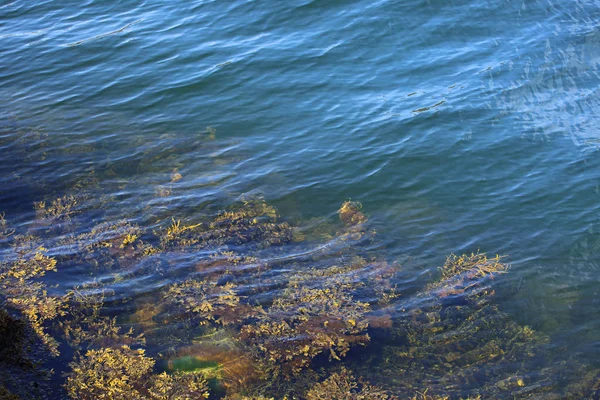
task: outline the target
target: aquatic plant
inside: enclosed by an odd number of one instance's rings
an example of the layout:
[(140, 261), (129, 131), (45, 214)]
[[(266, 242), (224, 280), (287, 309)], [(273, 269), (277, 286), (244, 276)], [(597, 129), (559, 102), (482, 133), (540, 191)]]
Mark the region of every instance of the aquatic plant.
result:
[(395, 398), (383, 390), (371, 385), (367, 382), (357, 381), (353, 374), (347, 369), (342, 367), (339, 372), (335, 372), (322, 382), (315, 384), (304, 396), (306, 400), (390, 400)]
[(235, 310), (239, 307), (240, 300), (235, 291), (235, 285), (230, 282), (220, 285), (216, 282), (193, 280), (188, 280), (182, 283), (170, 286), (163, 296), (163, 299), (167, 302), (176, 305), (181, 313), (192, 317), (202, 325), (212, 322), (227, 325), (238, 321), (238, 314)]
[(77, 241), (83, 246), (82, 250), (92, 251), (100, 249), (108, 249), (110, 256), (129, 256), (140, 255), (144, 249), (139, 239), (142, 234), (142, 230), (137, 226), (125, 220), (119, 220), (119, 221), (107, 223), (102, 223), (94, 227), (91, 231), (79, 235)]
[(76, 214), (79, 201), (74, 195), (66, 195), (65, 196), (57, 198), (48, 203), (46, 201), (42, 201), (34, 203), (34, 207), (36, 214), (36, 220), (40, 225), (50, 227), (56, 227), (59, 225), (70, 222), (72, 216)]
[(277, 222), (278, 217), (276, 210), (262, 199), (250, 199), (234, 205), (227, 211), (222, 212), (206, 223), (184, 224), (179, 220), (173, 219), (171, 225), (158, 233), (163, 250), (176, 249), (187, 249), (195, 247), (205, 248), (209, 246), (216, 247), (229, 244), (239, 245), (244, 244), (251, 244), (255, 247), (264, 248), (272, 245), (286, 243), (292, 240), (292, 230), (289, 224)]
[(554, 357), (547, 344), (550, 339), (528, 327), (516, 324), (491, 301), (496, 291), (490, 286), (493, 278), (508, 270), (508, 266), (500, 261), (501, 257), (488, 258), (485, 254), (470, 254), (460, 256), (450, 255), (441, 269), (441, 277), (414, 297), (412, 304), (402, 305), (402, 313), (407, 316), (395, 321), (393, 335), (397, 345), (384, 345), (365, 370), (364, 363), (355, 365), (355, 371), (362, 371), (398, 394), (410, 396), (418, 400), (455, 398), (476, 399), (482, 396), (494, 398), (509, 398), (541, 395), (545, 398), (551, 398), (551, 393), (561, 394), (556, 398), (588, 398), (594, 389), (588, 381), (584, 388), (566, 388), (559, 382), (572, 380), (561, 377), (567, 371), (582, 370), (580, 365), (573, 363), (570, 368), (556, 366), (537, 372), (535, 376), (524, 375), (523, 371), (537, 370), (536, 365), (543, 360), (547, 362)]
[(505, 273), (510, 269), (508, 265), (502, 262), (502, 257), (498, 255), (489, 259), (486, 253), (472, 253), (459, 256), (452, 254), (446, 258), (446, 261), (440, 269), (441, 276), (437, 281), (430, 284), (427, 287), (432, 293), (435, 292), (437, 296), (444, 297), (454, 295), (462, 294), (466, 291), (472, 292), (472, 288), (480, 286), (478, 281), (484, 278), (492, 279), (499, 274)]
[(338, 212), (340, 219), (344, 224), (353, 226), (354, 225), (358, 225), (366, 222), (367, 218), (360, 210), (362, 209), (362, 203), (355, 201), (347, 201), (342, 204)]
[(0, 300), (2, 308), (18, 311), (20, 317), (27, 321), (27, 325), (53, 355), (58, 355), (58, 342), (45, 331), (45, 323), (65, 314), (63, 298), (53, 296), (48, 294), (45, 284), (37, 280), (50, 271), (56, 271), (56, 260), (46, 255), (46, 249), (37, 242), (35, 238), (17, 235), (14, 239), (12, 259), (0, 261), (0, 291), (3, 295)]
[[(548, 338), (528, 327), (516, 324), (493, 303), (494, 279), (509, 270), (502, 258), (478, 253), (448, 257), (437, 278), (404, 303), (395, 285), (400, 267), (363, 248), (362, 244), (374, 237), (360, 203), (347, 201), (338, 210), (339, 221), (299, 229), (281, 221), (276, 209), (261, 199), (241, 200), (215, 215), (196, 215), (190, 219), (160, 218), (156, 232), (131, 223), (132, 219), (105, 220), (85, 232), (76, 231), (71, 219), (79, 212), (88, 208), (79, 195), (66, 195), (50, 203), (36, 203), (37, 221), (27, 233), (44, 232), (44, 239), (17, 234), (0, 215), (0, 241), (7, 256), (0, 263), (0, 362), (4, 365), (13, 358), (27, 362), (33, 341), (45, 343), (44, 349), (57, 355), (59, 342), (69, 347), (63, 358), (75, 351), (65, 387), (71, 398), (193, 399), (208, 397), (208, 380), (217, 394), (232, 400), (305, 399), (392, 399), (387, 390), (414, 400), (458, 398), (545, 396), (549, 398), (591, 398), (598, 393), (599, 373), (572, 360), (537, 368), (552, 357), (546, 349)], [(103, 303), (111, 285), (118, 291), (118, 280), (131, 274), (145, 261), (161, 274), (160, 288), (133, 299), (113, 297), (120, 315)], [(59, 264), (88, 272), (93, 282), (60, 294), (51, 294), (42, 278)], [(371, 343), (372, 338), (393, 339), (393, 343), (382, 342), (360, 357), (346, 357), (353, 348)], [(181, 256), (192, 261), (189, 269), (171, 268), (171, 259)], [(170, 170), (173, 188), (182, 177), (172, 165), (160, 175), (166, 181)], [(54, 225), (71, 229), (56, 232)], [(146, 343), (153, 357), (145, 355)], [(16, 393), (12, 383), (5, 386)], [(104, 275), (96, 281), (100, 268)], [(574, 385), (576, 373), (582, 376)]]
[(365, 315), (370, 311), (369, 304), (357, 301), (342, 288), (332, 287), (319, 288), (291, 287), (284, 291), (282, 295), (274, 300), (272, 306), (262, 315), (257, 316), (259, 322), (242, 327), (240, 338), (259, 352), (259, 357), (272, 364), (275, 369), (281, 368), (285, 375), (299, 372), (310, 365), (311, 361), (320, 354), (325, 353), (332, 359), (339, 360), (346, 355), (352, 346), (368, 344), (369, 337), (366, 332), (368, 325)]
[(368, 298), (372, 301), (371, 305), (385, 306), (400, 297), (396, 286), (393, 282), (393, 277), (399, 272), (400, 266), (376, 259), (367, 260), (359, 255), (341, 255), (337, 260), (339, 264), (319, 268), (311, 267), (295, 272), (289, 279), (288, 283), (289, 287), (314, 286), (334, 287), (345, 290), (350, 294), (356, 294), (360, 292), (361, 297)]
[(166, 373), (156, 374), (152, 373), (155, 362), (152, 358), (146, 356), (143, 349), (134, 350), (125, 345), (120, 348), (104, 348), (97, 350), (88, 350), (84, 356), (79, 356), (70, 365), (72, 370), (67, 379), (66, 386), (69, 396), (75, 399), (88, 400), (102, 399), (121, 400), (139, 399), (176, 400), (207, 398), (209, 393), (206, 380), (199, 374), (176, 374), (170, 375)]
[(115, 317), (111, 317), (101, 314), (104, 300), (104, 293), (101, 288), (88, 287), (87, 290), (92, 290), (91, 293), (82, 293), (79, 288), (75, 288), (64, 297), (68, 307), (68, 317), (59, 322), (64, 339), (72, 348), (77, 350), (104, 347), (112, 347), (124, 345), (137, 346), (145, 344), (144, 334), (135, 334), (132, 328), (124, 332), (118, 324)]
[(80, 356), (77, 360), (71, 363), (72, 372), (67, 379), (67, 389), (70, 396), (77, 399), (97, 399), (101, 398), (114, 399), (127, 399), (142, 398), (142, 393), (138, 390), (146, 385), (144, 380), (150, 373), (155, 362), (146, 356), (143, 350), (133, 350), (124, 345), (121, 349), (106, 348), (98, 350), (89, 350), (84, 356)]
[(127, 269), (144, 257), (156, 254), (158, 250), (148, 243), (141, 240), (144, 230), (124, 219), (119, 221), (101, 223), (86, 232), (62, 237), (57, 244), (69, 249), (72, 254), (63, 261), (70, 263), (74, 263), (104, 270)]

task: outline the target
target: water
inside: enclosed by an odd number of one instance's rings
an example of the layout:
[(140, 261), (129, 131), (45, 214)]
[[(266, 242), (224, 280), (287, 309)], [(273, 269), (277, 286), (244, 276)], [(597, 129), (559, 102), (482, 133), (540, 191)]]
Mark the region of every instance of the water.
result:
[[(600, 314), (598, 306), (599, 193), (599, 112), (600, 10), (594, 1), (407, 1), (328, 2), (324, 1), (254, 2), (170, 1), (156, 0), (109, 3), (91, 0), (77, 3), (63, 1), (15, 2), (0, 4), (0, 157), (0, 209), (18, 232), (37, 232), (33, 203), (65, 196), (78, 184), (93, 194), (78, 206), (77, 233), (87, 232), (103, 220), (127, 219), (151, 231), (166, 227), (172, 218), (188, 221), (206, 219), (242, 199), (262, 197), (290, 224), (304, 227), (337, 220), (336, 212), (345, 199), (361, 200), (370, 228), (378, 232), (363, 251), (403, 264), (397, 288), (407, 302), (436, 275), (446, 256), (479, 250), (507, 256), (511, 271), (494, 280), (495, 304), (514, 321), (548, 336), (552, 344), (587, 365), (600, 368)], [(189, 267), (204, 256), (197, 254), (170, 260), (181, 274), (164, 278), (137, 265), (137, 273), (110, 285), (114, 301), (154, 292), (190, 275)], [(63, 290), (93, 280), (87, 265), (68, 264), (49, 278)], [(40, 230), (54, 246), (50, 255), (64, 258), (69, 250), (57, 245), (63, 233)], [(302, 246), (276, 250), (289, 256)], [(242, 282), (246, 289), (262, 282)], [(94, 277), (106, 280), (114, 271)]]

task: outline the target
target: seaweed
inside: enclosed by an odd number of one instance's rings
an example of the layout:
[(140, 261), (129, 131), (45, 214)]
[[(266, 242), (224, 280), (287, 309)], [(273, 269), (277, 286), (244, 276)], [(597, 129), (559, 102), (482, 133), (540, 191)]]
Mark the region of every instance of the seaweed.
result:
[(339, 216), (341, 221), (346, 225), (352, 226), (361, 224), (367, 221), (367, 217), (360, 211), (362, 209), (362, 205), (360, 202), (352, 201), (345, 201), (342, 205), (338, 211)]
[[(296, 227), (281, 219), (276, 209), (261, 198), (242, 199), (219, 212), (156, 220), (152, 212), (137, 219), (97, 209), (85, 229), (72, 223), (75, 216), (90, 209), (83, 195), (66, 195), (48, 203), (35, 203), (36, 219), (24, 234), (15, 232), (0, 214), (0, 240), (4, 257), (0, 264), (0, 361), (33, 365), (32, 343), (42, 344), (48, 360), (53, 355), (70, 368), (63, 388), (72, 399), (189, 399), (213, 396), (239, 400), (296, 399), (392, 399), (397, 395), (416, 400), (532, 397), (557, 398), (587, 398), (599, 395), (599, 372), (570, 358), (555, 358), (547, 337), (515, 322), (495, 304), (493, 280), (510, 270), (501, 256), (489, 257), (484, 253), (450, 255), (440, 269), (438, 278), (404, 301), (397, 289), (400, 267), (363, 245), (376, 238), (360, 202), (346, 200), (338, 210), (339, 221), (325, 224), (321, 219), (311, 227)], [(58, 266), (89, 274), (87, 285), (67, 289), (49, 285), (47, 274)], [(116, 294), (124, 277), (139, 276), (142, 265), (149, 265), (155, 281), (132, 296)], [(161, 175), (164, 180), (170, 169), (171, 189), (184, 177), (173, 165)], [(59, 343), (68, 351), (59, 356)]]
[(347, 369), (342, 367), (339, 372), (335, 372), (322, 382), (315, 384), (305, 395), (305, 400), (390, 400), (396, 398), (391, 396), (385, 391), (372, 385), (367, 382), (357, 381), (353, 374)]
[(133, 349), (128, 346), (124, 345), (120, 348), (102, 348), (98, 350), (88, 350), (84, 356), (79, 356), (70, 365), (72, 369), (67, 378), (66, 386), (69, 396), (75, 399), (92, 400), (103, 398), (117, 400), (141, 399), (176, 400), (207, 398), (209, 393), (207, 383), (202, 375), (193, 373), (183, 374), (152, 373), (155, 362), (152, 358), (146, 356), (144, 349)]
[(38, 337), (53, 355), (58, 355), (58, 342), (47, 333), (44, 326), (47, 321), (51, 321), (64, 314), (64, 302), (62, 298), (48, 294), (45, 284), (37, 280), (50, 271), (56, 271), (56, 260), (46, 255), (47, 250), (37, 242), (35, 238), (23, 236), (17, 236), (14, 240), (11, 259), (0, 262), (0, 289), (2, 296), (0, 305), (7, 310), (14, 310), (19, 313), (19, 317), (24, 319), (34, 335)]
[(182, 224), (181, 220), (172, 219), (171, 225), (158, 233), (163, 250), (184, 249), (214, 247), (226, 245), (234, 245), (249, 244), (258, 248), (263, 248), (292, 241), (293, 236), (292, 229), (286, 222), (278, 222), (278, 216), (276, 210), (261, 199), (249, 199), (233, 206), (227, 211), (222, 212), (208, 222), (192, 224)]
[(36, 214), (36, 222), (42, 226), (47, 227), (57, 228), (57, 227), (70, 222), (72, 217), (79, 212), (77, 208), (79, 203), (78, 199), (72, 195), (65, 195), (65, 196), (57, 198), (49, 203), (42, 201), (34, 203), (34, 207)]
[(102, 347), (117, 347), (122, 345), (137, 346), (145, 344), (144, 334), (135, 334), (132, 328), (124, 332), (118, 324), (115, 317), (102, 315), (102, 310), (104, 298), (104, 292), (100, 289), (88, 286), (89, 293), (82, 293), (80, 288), (75, 288), (65, 296), (68, 306), (68, 318), (59, 322), (63, 337), (72, 349), (77, 350)]
[(188, 280), (182, 283), (170, 286), (165, 292), (163, 296), (164, 300), (175, 305), (180, 309), (182, 313), (192, 316), (202, 325), (210, 323), (216, 323), (226, 325), (236, 322), (237, 316), (236, 310), (239, 306), (240, 300), (235, 291), (235, 285), (231, 282), (221, 285), (215, 282), (192, 280)]
[(270, 363), (275, 370), (280, 370), (286, 375), (297, 373), (308, 367), (313, 359), (324, 352), (332, 359), (339, 360), (346, 355), (353, 345), (366, 345), (369, 341), (367, 330), (368, 324), (366, 316), (370, 309), (369, 304), (357, 301), (342, 288), (333, 286), (324, 288), (291, 287), (277, 298), (264, 314), (258, 316), (258, 322), (246, 325), (241, 329), (240, 338), (258, 352), (260, 358)]

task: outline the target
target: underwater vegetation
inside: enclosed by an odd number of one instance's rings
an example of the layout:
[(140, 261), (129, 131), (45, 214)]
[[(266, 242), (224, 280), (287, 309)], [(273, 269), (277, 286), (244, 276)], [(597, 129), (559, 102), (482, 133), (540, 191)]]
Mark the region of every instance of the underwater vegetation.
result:
[[(41, 381), (63, 382), (47, 386), (56, 393), (55, 398), (92, 399), (187, 399), (210, 398), (241, 399), (406, 399), (551, 398), (578, 398), (598, 396), (600, 373), (571, 359), (558, 359), (547, 338), (528, 327), (516, 324), (494, 304), (494, 281), (510, 270), (502, 258), (479, 253), (449, 256), (435, 278), (407, 302), (397, 290), (396, 281), (402, 267), (361, 249), (360, 242), (375, 239), (359, 202), (344, 202), (338, 211), (339, 223), (333, 222), (331, 246), (325, 251), (317, 244), (309, 253), (291, 225), (281, 221), (276, 209), (260, 198), (243, 200), (212, 216), (189, 223), (173, 218), (157, 228), (147, 229), (122, 219), (91, 225), (86, 233), (73, 223), (69, 197), (36, 206), (35, 221), (52, 221), (33, 224), (33, 233), (61, 232), (55, 240), (12, 229), (4, 216), (0, 220), (4, 258), (0, 266), (1, 305), (0, 314), (0, 361), (9, 371), (21, 371), (1, 380), (4, 398), (39, 398), (39, 388), (18, 384), (27, 376), (38, 373)], [(120, 300), (122, 311), (115, 315), (107, 305), (123, 275), (135, 277), (140, 264), (169, 277), (168, 283), (136, 300)], [(85, 268), (92, 278), (86, 285), (57, 290), (43, 280), (48, 273), (60, 273), (60, 268)], [(196, 259), (183, 274), (168, 270), (173, 259)], [(304, 250), (299, 257), (281, 257), (285, 245)], [(52, 360), (64, 360), (66, 367), (54, 372)], [(69, 251), (53, 252), (46, 247), (53, 245)], [(264, 284), (264, 288), (247, 288), (251, 282)]]
[(155, 360), (146, 356), (143, 349), (134, 350), (125, 345), (120, 348), (104, 348), (97, 350), (89, 350), (70, 364), (72, 371), (68, 376), (66, 385), (68, 394), (73, 398), (89, 400), (96, 399), (139, 399), (182, 400), (208, 398), (207, 382), (201, 374), (197, 373), (156, 374), (152, 373)]
[(54, 338), (46, 332), (44, 326), (46, 322), (54, 319), (64, 314), (63, 304), (60, 298), (48, 295), (45, 284), (35, 279), (43, 277), (49, 271), (56, 271), (56, 260), (46, 255), (47, 249), (30, 237), (22, 236), (15, 236), (11, 244), (11, 255), (0, 263), (0, 288), (2, 295), (0, 299), (2, 305), (5, 310), (13, 310), (18, 313), (25, 322), (26, 329), (31, 330), (33, 334), (39, 338), (50, 353), (54, 355), (58, 353), (58, 344)]
[(384, 391), (376, 387), (371, 385), (367, 382), (357, 381), (350, 371), (342, 367), (339, 372), (335, 372), (322, 382), (316, 383), (306, 394), (306, 400), (335, 400), (339, 399), (358, 400), (386, 400), (395, 398)]
[(345, 356), (353, 345), (365, 345), (370, 340), (367, 331), (368, 323), (364, 315), (369, 311), (369, 305), (356, 300), (342, 290), (334, 288), (312, 289), (293, 287), (285, 290), (281, 297), (275, 299), (272, 305), (252, 324), (245, 325), (241, 332), (241, 340), (258, 351), (260, 358), (272, 364), (270, 370), (273, 375), (280, 368), (285, 374), (292, 375), (311, 365), (312, 359), (324, 353), (332, 360), (339, 360)]
[[(128, 165), (84, 170), (71, 180), (70, 190), (48, 190), (51, 182), (26, 181), (32, 186), (29, 216), (11, 225), (11, 215), (0, 214), (0, 399), (98, 399), (359, 400), (409, 399), (414, 400), (473, 399), (591, 399), (600, 397), (600, 372), (554, 346), (550, 338), (516, 322), (496, 304), (496, 291), (510, 268), (503, 257), (475, 253), (449, 256), (434, 276), (425, 283), (403, 271), (401, 265), (376, 247), (378, 237), (361, 203), (349, 200), (332, 209), (331, 217), (292, 222), (259, 195), (202, 200), (186, 208), (171, 207), (171, 201), (190, 177), (176, 155), (184, 144), (173, 140), (171, 148), (146, 147), (141, 150), (144, 156)], [(119, 170), (131, 168), (151, 175), (149, 200), (141, 202), (135, 182), (122, 178)], [(30, 132), (14, 143), (38, 149), (29, 157), (45, 157), (44, 136)], [(209, 128), (191, 147), (200, 151), (215, 140), (215, 131)], [(419, 286), (406, 296), (399, 288), (406, 280)], [(132, 209), (123, 209), (116, 196), (131, 196)]]

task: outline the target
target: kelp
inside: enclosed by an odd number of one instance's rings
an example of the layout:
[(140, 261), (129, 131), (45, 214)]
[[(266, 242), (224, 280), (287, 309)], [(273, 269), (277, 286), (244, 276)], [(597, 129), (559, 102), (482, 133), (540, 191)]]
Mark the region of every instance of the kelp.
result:
[(367, 221), (367, 217), (360, 211), (362, 209), (362, 205), (360, 202), (352, 201), (345, 201), (342, 205), (338, 211), (339, 216), (341, 221), (345, 224), (351, 226), (358, 225), (363, 223)]
[(113, 222), (103, 222), (93, 227), (87, 232), (73, 234), (60, 238), (58, 244), (73, 254), (63, 261), (102, 270), (114, 270), (123, 269), (130, 266), (142, 257), (157, 254), (152, 245), (141, 240), (142, 228), (125, 220), (118, 220)]
[(9, 233), (4, 237), (3, 258), (0, 262), (0, 381), (2, 395), (8, 398), (33, 398), (46, 386), (52, 372), (42, 367), (48, 360), (53, 359), (59, 355), (59, 343), (51, 333), (51, 324), (65, 315), (65, 304), (62, 296), (49, 293), (48, 286), (42, 279), (47, 273), (56, 271), (56, 260), (48, 255), (47, 250), (39, 239), (30, 235), (15, 234), (15, 230), (9, 227), (2, 217), (4, 231)]
[(65, 296), (68, 309), (67, 317), (58, 323), (64, 340), (68, 343), (71, 348), (77, 351), (103, 347), (118, 347), (123, 345), (138, 346), (145, 344), (144, 334), (135, 334), (134, 329), (124, 330), (117, 323), (116, 318), (102, 314), (102, 309), (104, 305), (104, 292), (95, 284), (81, 289), (91, 291), (85, 294), (79, 288), (75, 288)]
[(77, 206), (78, 208), (79, 201), (75, 195), (66, 195), (65, 196), (57, 198), (48, 203), (46, 201), (42, 201), (34, 203), (34, 207), (36, 214), (36, 221), (40, 226), (47, 227), (57, 228), (62, 225), (70, 222), (72, 218), (78, 211)]

